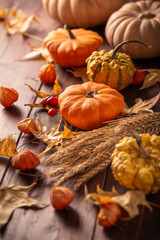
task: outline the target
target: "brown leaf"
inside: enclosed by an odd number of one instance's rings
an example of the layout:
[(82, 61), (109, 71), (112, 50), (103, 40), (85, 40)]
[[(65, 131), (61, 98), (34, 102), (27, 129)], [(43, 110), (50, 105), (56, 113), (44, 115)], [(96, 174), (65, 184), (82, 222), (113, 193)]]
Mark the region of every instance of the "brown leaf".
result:
[(150, 99), (146, 100), (143, 101), (141, 98), (137, 98), (135, 101), (135, 105), (129, 108), (128, 107), (126, 103), (122, 110), (121, 113), (126, 115), (139, 114), (147, 113), (151, 113), (154, 111), (150, 109), (158, 102), (158, 101), (160, 97), (160, 93), (159, 92), (156, 96)]
[(0, 188), (0, 225), (6, 224), (8, 221), (12, 213), (15, 209), (20, 207), (27, 206), (29, 207), (33, 205), (46, 206), (48, 206), (47, 205), (32, 198), (28, 196), (29, 191), (32, 189), (35, 184), (34, 182), (33, 184), (32, 184), (28, 186), (13, 185), (7, 186)]
[(66, 124), (63, 131), (59, 131), (59, 130), (61, 123), (61, 118), (58, 124), (54, 124), (52, 128), (49, 131), (46, 127), (39, 119), (37, 116), (36, 118), (38, 122), (38, 129), (39, 130), (35, 131), (32, 129), (30, 129), (32, 133), (33, 133), (35, 137), (42, 140), (47, 146), (45, 150), (38, 156), (40, 157), (42, 156), (49, 151), (49, 150), (62, 141), (62, 139), (66, 138), (70, 138), (79, 133), (75, 132), (71, 132), (71, 130), (67, 128)]
[(143, 84), (139, 90), (141, 90), (152, 86), (158, 82), (160, 82), (160, 69), (144, 69), (142, 70), (148, 72), (148, 73), (145, 78), (143, 82)]
[(75, 77), (80, 78), (81, 78), (83, 82), (88, 82), (89, 80), (88, 76), (86, 72), (87, 68), (86, 70), (86, 67), (82, 67), (78, 68), (66, 69), (67, 71), (72, 73)]
[(17, 156), (15, 155), (18, 153), (16, 149), (16, 140), (14, 136), (12, 135), (10, 135), (6, 138), (0, 138), (0, 155), (11, 157)]
[(120, 195), (113, 187), (112, 192), (103, 191), (98, 185), (97, 187), (97, 193), (92, 193), (88, 194), (87, 188), (85, 186), (85, 200), (87, 200), (92, 203), (96, 205), (101, 205), (105, 204), (109, 202), (115, 202), (121, 206), (122, 208), (126, 210), (130, 218), (131, 219), (138, 215), (139, 215), (139, 209), (138, 207), (139, 205), (147, 207), (151, 210), (152, 210), (152, 208), (145, 198), (145, 194), (143, 191), (137, 190), (130, 190), (125, 193), (121, 195)]
[(4, 27), (10, 35), (12, 35), (18, 33), (22, 34), (28, 30), (30, 23), (34, 21), (34, 22), (38, 22), (35, 16), (36, 15), (31, 15), (31, 16), (27, 18), (25, 14), (24, 14), (22, 10), (18, 9), (17, 11), (16, 8), (12, 8), (6, 18), (4, 23)]

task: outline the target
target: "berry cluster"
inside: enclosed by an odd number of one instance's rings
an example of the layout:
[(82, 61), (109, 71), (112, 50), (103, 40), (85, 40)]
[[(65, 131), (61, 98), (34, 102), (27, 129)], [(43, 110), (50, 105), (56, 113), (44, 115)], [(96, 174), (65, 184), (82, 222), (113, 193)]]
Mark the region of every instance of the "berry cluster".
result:
[(48, 114), (51, 116), (54, 116), (56, 114), (57, 110), (56, 110), (58, 106), (58, 99), (55, 97), (50, 96), (49, 98), (44, 98), (40, 101), (40, 105), (41, 103), (43, 107), (48, 110)]

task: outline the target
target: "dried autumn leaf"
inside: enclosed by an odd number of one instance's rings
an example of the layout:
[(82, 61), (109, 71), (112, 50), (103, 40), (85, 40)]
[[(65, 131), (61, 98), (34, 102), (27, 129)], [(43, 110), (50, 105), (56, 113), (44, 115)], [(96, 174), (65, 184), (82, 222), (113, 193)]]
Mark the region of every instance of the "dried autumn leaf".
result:
[(86, 72), (87, 68), (85, 67), (79, 67), (81, 68), (77, 68), (67, 69), (67, 71), (72, 73), (74, 76), (78, 78), (79, 76), (81, 78), (83, 82), (88, 82), (89, 80), (88, 76)]
[(26, 84), (25, 85), (29, 87), (31, 91), (35, 92), (37, 97), (42, 98), (44, 98), (50, 96), (49, 94), (41, 92), (42, 91), (38, 91), (31, 87), (30, 85)]
[(58, 94), (62, 92), (62, 89), (60, 85), (58, 80), (58, 76), (57, 76), (54, 82), (53, 90), (52, 91), (51, 96), (57, 95)]
[(8, 33), (12, 35), (13, 34), (19, 33), (22, 34), (26, 32), (29, 27), (30, 23), (34, 21), (34, 22), (38, 22), (35, 16), (33, 15), (27, 18), (27, 17), (23, 12), (23, 11), (19, 9), (17, 11), (16, 8), (12, 8), (6, 18), (4, 23), (4, 27)]
[(139, 90), (141, 90), (152, 86), (158, 82), (160, 82), (160, 69), (143, 69), (143, 71), (149, 72), (146, 76), (143, 82), (143, 84)]
[(8, 13), (8, 9), (6, 8), (0, 8), (0, 20), (1, 20), (5, 19)]
[(33, 46), (29, 44), (29, 48), (30, 47), (32, 51), (28, 53), (22, 57), (21, 57), (16, 60), (28, 60), (41, 57), (45, 59), (48, 62), (53, 62), (53, 61), (48, 50), (45, 46)]
[(0, 138), (0, 155), (6, 156), (8, 157), (12, 157), (16, 156), (17, 152), (18, 153), (16, 149), (16, 140), (14, 136), (12, 135), (10, 135), (6, 138)]
[(128, 214), (130, 219), (134, 218), (135, 216), (139, 215), (139, 209), (138, 207), (139, 205), (147, 207), (151, 210), (152, 210), (152, 208), (146, 199), (145, 194), (143, 191), (135, 190), (130, 190), (125, 193), (121, 195), (113, 188), (111, 192), (104, 191), (97, 186), (97, 193), (92, 193), (88, 194), (87, 188), (85, 185), (85, 200), (87, 200), (92, 203), (96, 205), (101, 205), (105, 204), (109, 202), (115, 202), (121, 206), (122, 208), (126, 210)]
[(150, 99), (146, 100), (144, 100), (144, 101), (140, 98), (135, 99), (135, 105), (129, 108), (128, 107), (126, 103), (122, 110), (121, 113), (124, 114), (130, 115), (135, 114), (152, 113), (153, 111), (151, 109), (158, 101), (160, 97), (160, 93), (159, 93), (154, 97)]
[(125, 194), (113, 197), (112, 200), (114, 201), (127, 211), (128, 214), (131, 219), (138, 215), (139, 215), (139, 209), (138, 207), (139, 205), (144, 206), (152, 210), (152, 209), (151, 205), (147, 202), (145, 194), (143, 191), (135, 190), (129, 190), (131, 191), (127, 191)]
[(109, 202), (113, 202), (113, 200), (111, 198), (115, 196), (119, 195), (117, 191), (116, 191), (114, 187), (112, 190), (112, 192), (107, 192), (102, 190), (99, 186), (98, 184), (97, 187), (97, 193), (90, 193), (89, 195), (87, 188), (85, 184), (85, 200), (87, 200), (92, 203), (96, 205), (101, 205), (105, 204)]
[(12, 213), (15, 209), (20, 207), (27, 206), (29, 207), (33, 205), (46, 206), (48, 206), (47, 205), (32, 198), (28, 196), (29, 191), (32, 189), (35, 184), (34, 182), (33, 184), (32, 184), (28, 186), (13, 185), (7, 186), (0, 188), (0, 225), (6, 224), (8, 221)]
[(75, 132), (71, 132), (71, 130), (67, 128), (66, 124), (63, 131), (59, 131), (59, 130), (61, 123), (61, 119), (58, 124), (54, 124), (52, 128), (49, 131), (46, 127), (39, 119), (37, 116), (36, 118), (38, 122), (38, 129), (39, 130), (35, 131), (32, 129), (30, 129), (36, 138), (41, 139), (47, 145), (46, 149), (38, 156), (40, 157), (42, 156), (50, 150), (54, 146), (61, 142), (62, 139), (66, 138), (70, 138), (79, 133)]

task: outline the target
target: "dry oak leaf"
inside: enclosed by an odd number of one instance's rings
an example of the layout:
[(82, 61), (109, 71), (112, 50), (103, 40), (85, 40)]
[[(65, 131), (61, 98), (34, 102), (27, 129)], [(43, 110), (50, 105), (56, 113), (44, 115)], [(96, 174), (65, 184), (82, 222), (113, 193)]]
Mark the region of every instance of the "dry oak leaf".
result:
[(14, 136), (12, 135), (7, 136), (9, 137), (4, 138), (0, 138), (0, 155), (6, 156), (9, 157), (15, 157), (18, 152), (17, 153), (16, 146), (16, 140)]
[(129, 108), (126, 103), (125, 105), (122, 110), (122, 112), (121, 110), (122, 115), (126, 115), (139, 114), (149, 113), (153, 113), (153, 110), (151, 108), (157, 103), (160, 98), (160, 93), (159, 93), (154, 97), (150, 99), (146, 100), (144, 100), (144, 101), (140, 98), (135, 99), (135, 105), (133, 105), (133, 106)]
[(5, 8), (0, 7), (0, 20), (4, 20), (8, 14), (8, 10), (9, 9)]
[(29, 207), (33, 205), (46, 206), (44, 207), (48, 206), (48, 205), (38, 201), (28, 196), (29, 191), (31, 190), (36, 183), (34, 183), (28, 186), (12, 185), (11, 185), (0, 188), (0, 225), (6, 224), (8, 221), (12, 213), (15, 209), (20, 207), (27, 206)]
[(141, 69), (145, 72), (146, 71), (147, 73), (148, 71), (148, 73), (145, 78), (143, 82), (143, 84), (139, 90), (140, 90), (151, 87), (152, 86), (158, 82), (160, 82), (160, 69)]
[(68, 130), (67, 125), (65, 121), (64, 129), (63, 131), (59, 131), (59, 130), (61, 123), (61, 118), (58, 124), (54, 124), (52, 128), (49, 131), (46, 127), (39, 119), (37, 116), (36, 118), (38, 122), (37, 129), (39, 130), (35, 131), (32, 129), (30, 129), (32, 133), (33, 133), (35, 137), (42, 140), (47, 146), (45, 150), (40, 154), (39, 153), (39, 157), (43, 156), (46, 153), (52, 148), (56, 145), (60, 143), (61, 143), (62, 139), (68, 138), (72, 138), (73, 136), (79, 134), (76, 132), (72, 132), (69, 128)]
[(152, 208), (148, 201), (147, 202), (145, 194), (143, 191), (137, 190), (130, 190), (125, 193), (121, 195), (120, 195), (113, 187), (112, 192), (102, 191), (104, 190), (100, 189), (99, 185), (97, 185), (97, 193), (92, 193), (88, 194), (88, 191), (86, 185), (85, 188), (85, 200), (87, 200), (92, 203), (97, 205), (101, 205), (105, 204), (109, 202), (115, 202), (119, 205), (124, 209), (125, 209), (129, 216), (129, 219), (131, 219), (139, 215), (139, 205), (147, 207), (151, 210), (152, 210)]
[(34, 22), (38, 22), (35, 16), (36, 15), (31, 15), (31, 16), (27, 18), (27, 17), (23, 12), (23, 11), (19, 9), (17, 11), (16, 8), (11, 8), (13, 9), (10, 9), (9, 13), (6, 18), (4, 22), (4, 27), (9, 34), (12, 35), (17, 33), (24, 34), (27, 30), (29, 27), (30, 23), (34, 21)]
[(30, 60), (36, 58), (42, 57), (43, 58), (49, 63), (53, 62), (53, 61), (50, 54), (48, 50), (45, 46), (35, 46), (28, 44), (32, 51), (17, 59), (15, 59), (19, 61), (24, 60)]

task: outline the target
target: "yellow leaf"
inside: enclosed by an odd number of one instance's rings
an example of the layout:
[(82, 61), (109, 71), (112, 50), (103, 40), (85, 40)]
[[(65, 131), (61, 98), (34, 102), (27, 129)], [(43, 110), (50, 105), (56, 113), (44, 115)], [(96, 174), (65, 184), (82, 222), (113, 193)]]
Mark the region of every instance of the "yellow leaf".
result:
[(28, 192), (32, 189), (35, 184), (34, 182), (33, 184), (32, 184), (28, 186), (13, 185), (7, 186), (0, 188), (0, 226), (2, 223), (2, 225), (7, 223), (13, 211), (17, 208), (25, 206), (29, 207), (33, 205), (45, 206), (49, 206), (36, 200), (28, 196)]
[(6, 138), (0, 138), (0, 155), (11, 157), (17, 156), (15, 155), (18, 153), (16, 149), (16, 140), (14, 136), (12, 135), (10, 135)]
[(12, 8), (7, 16), (6, 20), (5, 18), (4, 26), (8, 33), (12, 35), (13, 34), (19, 33), (22, 34), (27, 31), (31, 22), (33, 21), (38, 22), (35, 16), (33, 15), (27, 18), (25, 14), (24, 14), (22, 10), (17, 10), (14, 8)]
[(79, 133), (74, 132), (71, 132), (65, 125), (63, 131), (59, 131), (59, 130), (61, 123), (61, 118), (58, 124), (54, 124), (52, 128), (49, 131), (46, 127), (40, 120), (37, 116), (36, 118), (38, 122), (38, 123), (37, 127), (38, 129), (39, 130), (35, 131), (32, 129), (30, 129), (33, 134), (36, 138), (40, 139), (47, 145), (46, 149), (39, 155), (39, 157), (43, 156), (46, 153), (52, 148), (56, 145), (61, 143), (62, 139), (66, 138), (70, 138)]
[(60, 85), (58, 80), (58, 76), (57, 76), (54, 82), (53, 90), (51, 94), (51, 95), (55, 95), (62, 92), (62, 89)]
[(8, 9), (6, 8), (0, 8), (0, 20), (1, 20), (5, 19), (8, 13)]
[(24, 85), (28, 86), (31, 90), (31, 91), (35, 92), (37, 97), (42, 98), (48, 97), (50, 95), (36, 90), (29, 85), (27, 84)]

